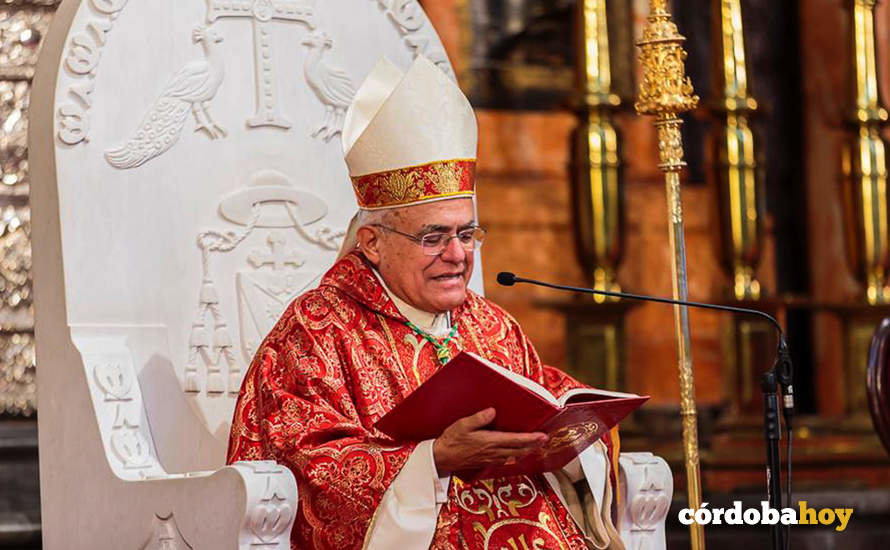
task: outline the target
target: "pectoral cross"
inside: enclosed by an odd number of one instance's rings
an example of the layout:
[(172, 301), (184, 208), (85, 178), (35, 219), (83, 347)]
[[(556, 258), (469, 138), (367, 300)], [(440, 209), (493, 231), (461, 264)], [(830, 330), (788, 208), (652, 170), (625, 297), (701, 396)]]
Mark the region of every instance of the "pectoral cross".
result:
[(257, 102), (255, 115), (247, 122), (249, 127), (276, 127), (286, 129), (291, 128), (291, 123), (282, 116), (278, 109), (278, 99), (271, 45), (269, 25), (273, 20), (303, 22), (311, 29), (315, 28), (314, 15), (315, 0), (208, 0), (208, 21), (212, 23), (217, 19), (227, 17), (252, 18), (254, 27), (255, 57), (255, 65), (257, 89)]

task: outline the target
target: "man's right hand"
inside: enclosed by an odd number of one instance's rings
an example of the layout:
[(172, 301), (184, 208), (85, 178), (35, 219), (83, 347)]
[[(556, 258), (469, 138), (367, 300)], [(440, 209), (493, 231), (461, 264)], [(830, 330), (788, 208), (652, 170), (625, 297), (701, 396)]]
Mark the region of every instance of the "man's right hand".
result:
[(495, 408), (489, 408), (475, 414), (458, 420), (448, 427), (434, 442), (433, 450), (436, 467), (440, 476), (464, 470), (472, 470), (490, 466), (502, 465), (510, 459), (519, 457), (529, 453), (545, 443), (549, 437), (543, 433), (523, 433), (503, 432), (483, 429), (494, 420), (496, 413)]

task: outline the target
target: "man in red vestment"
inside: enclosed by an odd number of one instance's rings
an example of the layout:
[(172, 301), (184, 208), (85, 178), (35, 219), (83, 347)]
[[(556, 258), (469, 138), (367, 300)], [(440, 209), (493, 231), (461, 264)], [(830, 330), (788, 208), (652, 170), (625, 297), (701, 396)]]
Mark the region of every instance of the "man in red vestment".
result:
[(597, 443), (561, 472), (466, 482), (450, 473), (498, 464), (532, 451), (547, 442), (546, 434), (497, 432), (485, 429), (497, 413), (492, 408), (455, 422), (433, 441), (394, 441), (373, 428), (377, 421), (420, 385), (459, 350), (469, 351), (546, 386), (556, 397), (580, 384), (556, 369), (543, 365), (516, 321), (496, 305), (467, 289), (475, 254), (486, 233), (477, 224), (473, 200), (476, 139), (475, 118), (464, 96), (449, 77), (421, 56), (405, 75), (386, 61), (378, 65), (360, 89), (346, 119), (342, 139), (360, 210), (352, 225), (341, 256), (317, 287), (294, 300), (265, 339), (246, 375), (235, 412), (227, 460), (274, 460), (292, 469), (299, 486), (299, 507), (292, 535), (293, 549), (444, 548), (529, 550), (547, 548), (623, 548), (610, 519), (616, 449)]

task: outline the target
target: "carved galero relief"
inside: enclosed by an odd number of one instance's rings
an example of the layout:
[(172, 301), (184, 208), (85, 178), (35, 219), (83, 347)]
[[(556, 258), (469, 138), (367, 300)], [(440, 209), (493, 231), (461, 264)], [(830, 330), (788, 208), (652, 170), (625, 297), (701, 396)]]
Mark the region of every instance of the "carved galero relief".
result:
[[(222, 217), (240, 228), (236, 230), (207, 229), (198, 235), (197, 242), (201, 252), (202, 278), (198, 298), (198, 305), (190, 335), (184, 390), (188, 393), (237, 394), (243, 377), (242, 366), (250, 361), (260, 343), (289, 303), (300, 293), (317, 280), (320, 274), (300, 269), (313, 250), (338, 251), (344, 232), (319, 223), (327, 214), (328, 208), (322, 199), (310, 192), (296, 188), (286, 175), (273, 170), (266, 170), (253, 175), (247, 186), (224, 197), (218, 206)], [(265, 247), (252, 249), (247, 255), (244, 268), (235, 274), (239, 316), (237, 324), (226, 317), (220, 305), (219, 276), (214, 269), (214, 259), (220, 255), (235, 252), (253, 233), (263, 233)], [(235, 352), (233, 335), (236, 331), (240, 336), (241, 356)], [(306, 228), (313, 223), (316, 229)]]
[[(221, 199), (219, 210), (225, 220), (237, 226), (236, 230), (208, 229), (197, 236), (202, 262), (202, 278), (196, 313), (189, 337), (189, 348), (184, 381), (185, 393), (237, 396), (244, 373), (244, 365), (250, 362), (260, 343), (288, 304), (300, 293), (317, 281), (322, 273), (302, 270), (306, 257), (319, 251), (337, 251), (345, 232), (345, 226), (333, 228), (321, 222), (329, 210), (324, 200), (308, 191), (297, 188), (286, 174), (268, 170), (252, 175), (247, 186)], [(315, 16), (313, 1), (293, 2), (262, 1), (234, 3), (209, 0), (208, 21), (212, 22), (222, 17), (253, 17), (257, 90), (257, 112), (246, 122), (249, 128), (269, 126), (287, 130), (292, 126), (282, 113), (275, 82), (276, 69), (269, 53), (272, 47), (267, 27), (276, 20), (302, 23), (311, 30), (301, 42), (308, 50), (303, 66), (305, 83), (325, 108), (324, 117), (311, 133), (312, 137), (340, 146), (334, 138), (341, 132), (345, 112), (355, 93), (355, 79), (329, 59), (335, 43)], [(429, 39), (418, 33), (427, 23), (417, 2), (380, 0), (379, 5), (413, 53), (426, 55), (453, 74), (444, 52), (431, 48)], [(251, 234), (263, 233), (264, 246), (250, 250), (245, 266), (235, 274), (238, 304), (238, 321), (227, 318), (219, 306), (218, 276), (214, 272), (214, 258), (238, 250)], [(278, 205), (287, 215), (272, 219), (263, 212), (270, 205)], [(236, 332), (239, 336), (240, 356), (234, 349)]]

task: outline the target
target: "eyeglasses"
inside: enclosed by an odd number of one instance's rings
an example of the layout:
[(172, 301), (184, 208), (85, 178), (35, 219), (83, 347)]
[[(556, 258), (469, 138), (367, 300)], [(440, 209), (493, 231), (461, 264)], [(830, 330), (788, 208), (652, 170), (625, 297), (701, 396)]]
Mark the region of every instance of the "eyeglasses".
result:
[(402, 232), (391, 227), (381, 224), (369, 224), (399, 235), (409, 239), (421, 245), (423, 253), (430, 256), (438, 256), (445, 252), (452, 239), (457, 239), (459, 243), (466, 251), (471, 252), (482, 245), (485, 238), (486, 232), (484, 228), (476, 226), (460, 230), (454, 235), (443, 232), (431, 232), (418, 236)]

